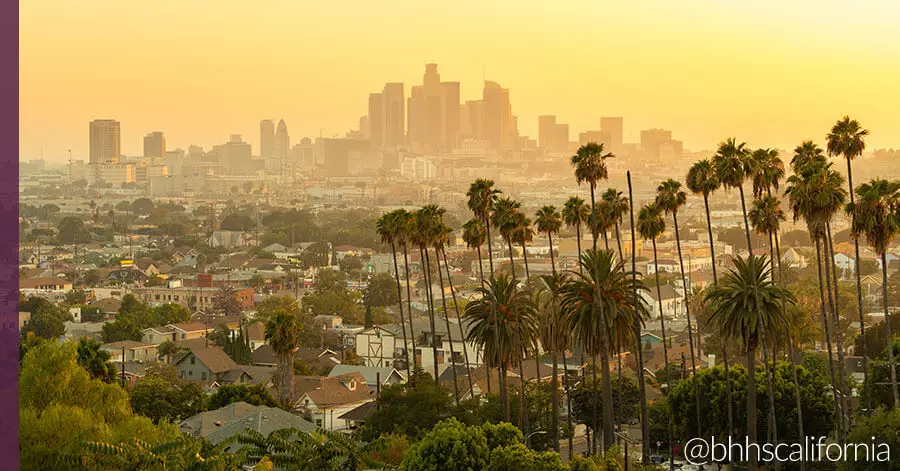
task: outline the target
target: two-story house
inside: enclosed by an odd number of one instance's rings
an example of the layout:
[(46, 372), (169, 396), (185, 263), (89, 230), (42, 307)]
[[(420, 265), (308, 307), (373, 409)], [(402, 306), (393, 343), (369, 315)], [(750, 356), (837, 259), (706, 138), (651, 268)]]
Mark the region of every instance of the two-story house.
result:
[(647, 304), (652, 319), (658, 319), (660, 316), (660, 304), (662, 307), (662, 314), (668, 317), (680, 318), (685, 313), (684, 299), (671, 285), (664, 285), (660, 287), (661, 298), (658, 296), (656, 288), (641, 292), (641, 295)]
[(311, 420), (318, 427), (328, 430), (349, 430), (353, 425), (349, 419), (339, 419), (342, 415), (364, 404), (375, 400), (375, 392), (368, 387), (362, 375), (358, 373), (351, 373), (333, 377), (301, 376), (294, 378), (294, 408), (308, 415)]
[(188, 323), (169, 324), (165, 326), (152, 327), (142, 330), (142, 340), (144, 343), (158, 345), (165, 341), (176, 342), (201, 338), (205, 337), (214, 330), (210, 325), (200, 322), (186, 322)]
[(238, 365), (220, 348), (212, 345), (207, 346), (199, 346), (191, 349), (175, 361), (174, 365), (180, 377), (184, 379), (196, 381), (216, 381), (225, 382), (225, 376), (229, 371), (237, 369)]
[(125, 340), (101, 345), (100, 349), (110, 353), (110, 361), (115, 362), (122, 362), (124, 353), (124, 361), (129, 362), (153, 362), (158, 360), (158, 345), (130, 340)]

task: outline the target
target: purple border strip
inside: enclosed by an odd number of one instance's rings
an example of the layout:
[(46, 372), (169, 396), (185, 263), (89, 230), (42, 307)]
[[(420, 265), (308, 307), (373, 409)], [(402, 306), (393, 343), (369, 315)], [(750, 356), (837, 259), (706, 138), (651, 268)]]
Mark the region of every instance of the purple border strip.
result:
[(0, 81), (0, 155), (0, 469), (6, 470), (19, 469), (18, 355), (18, 176), (19, 144), (18, 123), (19, 101), (18, 91), (19, 80), (18, 31), (19, 7), (17, 1), (1, 1), (0, 6), (0, 60), (2, 64), (2, 77)]

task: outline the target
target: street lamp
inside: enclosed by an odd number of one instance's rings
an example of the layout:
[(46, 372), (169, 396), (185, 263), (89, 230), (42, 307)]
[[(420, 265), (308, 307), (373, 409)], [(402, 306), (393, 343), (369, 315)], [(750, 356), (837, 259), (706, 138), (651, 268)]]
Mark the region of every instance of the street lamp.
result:
[(629, 467), (629, 447), (628, 449), (629, 442), (633, 442), (626, 434), (619, 432), (614, 432), (615, 435), (621, 439), (624, 443), (625, 463), (625, 468), (624, 466), (625, 471), (628, 471)]

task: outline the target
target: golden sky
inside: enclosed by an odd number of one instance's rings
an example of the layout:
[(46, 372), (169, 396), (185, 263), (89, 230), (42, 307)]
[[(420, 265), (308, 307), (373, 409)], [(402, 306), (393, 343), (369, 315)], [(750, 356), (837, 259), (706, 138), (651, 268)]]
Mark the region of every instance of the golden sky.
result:
[(87, 159), (89, 120), (113, 117), (121, 122), (124, 154), (140, 154), (144, 133), (164, 130), (170, 148), (199, 144), (207, 149), (238, 132), (258, 150), (258, 120), (285, 118), (293, 143), (306, 136), (345, 134), (366, 111), (367, 95), (389, 81), (420, 84), (425, 62), (437, 62), (443, 80), (460, 81), (463, 100), (480, 98), (482, 74), (508, 88), (521, 133), (537, 137), (537, 115), (552, 114), (570, 125), (572, 141), (579, 131), (599, 128), (600, 116), (625, 116), (625, 142), (637, 142), (641, 128), (668, 128), (691, 149), (708, 149), (732, 134), (754, 146), (792, 147), (808, 137), (821, 141), (833, 121), (848, 113), (872, 131), (869, 147), (900, 147), (900, 5), (897, 1), (777, 0), (643, 0), (632, 2), (597, 0), (316, 1), (304, 0), (156, 0), (149, 2), (114, 0), (30, 0), (20, 3), (20, 157), (62, 159), (70, 147), (76, 159)]

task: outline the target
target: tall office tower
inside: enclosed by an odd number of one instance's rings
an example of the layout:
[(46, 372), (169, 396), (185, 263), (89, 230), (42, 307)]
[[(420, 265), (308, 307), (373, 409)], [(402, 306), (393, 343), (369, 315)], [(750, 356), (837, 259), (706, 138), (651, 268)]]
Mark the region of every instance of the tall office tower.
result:
[(475, 100), (473, 101), (468, 101), (460, 107), (460, 134), (461, 140), (465, 139), (482, 140), (482, 124), (483, 120), (482, 115), (483, 109), (481, 100)]
[(118, 121), (109, 119), (99, 119), (90, 122), (89, 130), (90, 164), (119, 163), (121, 154), (120, 143), (120, 124)]
[(364, 115), (359, 118), (359, 131), (363, 139), (370, 139), (371, 133), (369, 119), (368, 115)]
[(370, 93), (368, 101), (369, 132), (370, 138), (370, 145), (374, 148), (378, 148), (385, 147), (386, 143), (386, 117), (384, 105), (384, 93)]
[(482, 119), (482, 138), (488, 141), (493, 149), (500, 151), (509, 148), (511, 111), (509, 99), (509, 90), (503, 88), (495, 82), (485, 81), (483, 90)]
[(441, 146), (446, 149), (455, 149), (459, 147), (460, 119), (460, 82), (441, 82), (441, 134), (440, 138)]
[[(382, 91), (383, 121), (384, 133), (383, 141), (385, 147), (395, 148), (404, 145), (406, 141), (406, 104), (403, 83), (386, 83)], [(372, 124), (370, 120), (370, 129)]]
[(671, 131), (660, 129), (641, 130), (641, 150), (644, 155), (651, 157), (658, 158), (660, 155), (660, 147), (664, 144), (672, 141), (672, 135)]
[(584, 145), (588, 143), (603, 143), (605, 147), (605, 151), (609, 152), (612, 139), (610, 134), (608, 131), (598, 130), (591, 130), (579, 134), (579, 145)]
[(556, 125), (556, 117), (553, 115), (543, 115), (538, 117), (538, 144), (540, 148), (549, 151), (551, 150), (553, 137)]
[(423, 151), (449, 150), (458, 147), (460, 128), (460, 82), (441, 82), (436, 64), (427, 64), (422, 85), (412, 87), (410, 97), (408, 101), (409, 121), (408, 126), (408, 140), (409, 144)]
[(609, 146), (608, 150), (614, 153), (618, 152), (622, 152), (623, 146), (623, 117), (601, 117), (601, 131), (609, 134), (609, 142), (604, 141)]
[(260, 123), (260, 157), (267, 158), (275, 157), (275, 126), (273, 120), (262, 120)]
[(163, 133), (158, 131), (149, 133), (143, 138), (143, 157), (164, 157), (166, 153), (166, 141)]
[(286, 159), (290, 149), (290, 141), (286, 124), (282, 118), (278, 123), (274, 139), (275, 149), (275, 157), (279, 159)]

